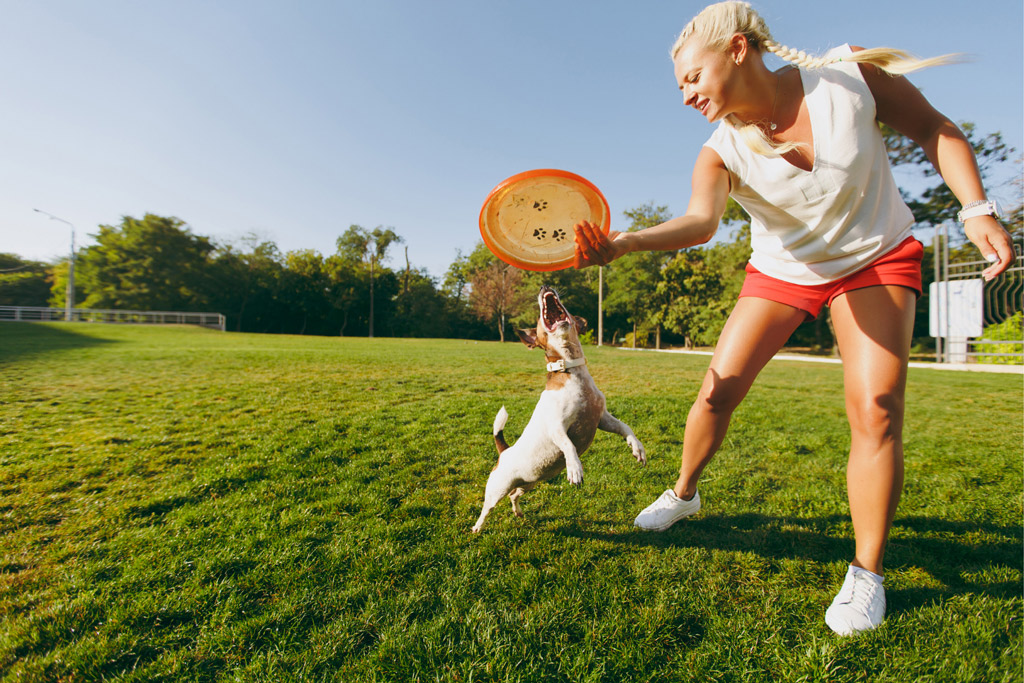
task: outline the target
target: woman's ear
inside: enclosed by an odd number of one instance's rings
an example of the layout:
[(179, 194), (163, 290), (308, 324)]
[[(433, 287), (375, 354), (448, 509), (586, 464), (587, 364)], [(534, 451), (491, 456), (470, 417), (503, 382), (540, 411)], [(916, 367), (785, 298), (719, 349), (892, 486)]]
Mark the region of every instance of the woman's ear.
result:
[(746, 58), (749, 47), (748, 39), (742, 34), (738, 33), (732, 36), (729, 43), (728, 52), (730, 58), (736, 66), (740, 66)]

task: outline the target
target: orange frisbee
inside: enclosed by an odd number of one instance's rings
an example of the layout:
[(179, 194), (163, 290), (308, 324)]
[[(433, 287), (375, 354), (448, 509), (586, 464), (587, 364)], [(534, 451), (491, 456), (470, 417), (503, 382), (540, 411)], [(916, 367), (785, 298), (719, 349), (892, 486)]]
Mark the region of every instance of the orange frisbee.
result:
[(595, 185), (579, 175), (556, 169), (538, 169), (517, 174), (501, 182), (488, 194), (480, 213), (479, 224), (484, 243), (498, 258), (515, 267), (535, 271), (552, 271), (572, 267), (574, 260), (574, 224), (587, 220), (607, 235), (610, 227), (610, 210), (606, 199)]

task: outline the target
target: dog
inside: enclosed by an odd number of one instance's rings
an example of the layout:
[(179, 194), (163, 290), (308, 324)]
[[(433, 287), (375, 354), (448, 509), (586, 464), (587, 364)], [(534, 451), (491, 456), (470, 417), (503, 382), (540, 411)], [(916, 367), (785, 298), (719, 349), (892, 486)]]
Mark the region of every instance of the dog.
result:
[(492, 428), (499, 458), (487, 481), (482, 512), (472, 529), (475, 534), (480, 531), (488, 515), (505, 496), (509, 496), (515, 516), (524, 517), (518, 498), (539, 483), (553, 478), (565, 468), (568, 481), (576, 487), (583, 484), (583, 469), (580, 457), (592, 443), (597, 429), (618, 434), (625, 438), (638, 462), (646, 464), (646, 451), (629, 426), (611, 415), (606, 408), (605, 398), (588, 372), (579, 335), (587, 328), (585, 319), (570, 315), (553, 288), (544, 285), (537, 296), (540, 313), (535, 329), (518, 330), (519, 337), (528, 348), (538, 347), (544, 350), (547, 361), (547, 382), (528, 424), (515, 444), (509, 448), (502, 432), (509, 416), (503, 405), (497, 414)]

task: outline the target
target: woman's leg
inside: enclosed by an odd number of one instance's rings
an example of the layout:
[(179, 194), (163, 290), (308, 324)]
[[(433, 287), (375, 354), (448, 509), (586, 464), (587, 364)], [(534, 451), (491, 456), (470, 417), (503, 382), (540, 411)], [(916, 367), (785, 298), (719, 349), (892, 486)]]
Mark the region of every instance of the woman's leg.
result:
[(852, 564), (881, 575), (886, 542), (900, 496), (903, 482), (903, 448), (902, 435), (907, 367), (911, 342), (915, 309), (915, 292), (901, 286), (874, 286), (845, 293), (833, 301), (831, 311), (838, 343), (843, 359), (846, 408), (851, 429), (851, 445), (847, 473), (848, 496), (856, 541), (856, 553)]
[(674, 488), (675, 495), (685, 500), (693, 498), (700, 475), (723, 441), (733, 412), (745, 396), (760, 371), (785, 343), (800, 323), (807, 319), (807, 312), (788, 305), (754, 297), (743, 297), (738, 300), (721, 334), (710, 365), (697, 398), (690, 410), (685, 427), (682, 459), (679, 477)]

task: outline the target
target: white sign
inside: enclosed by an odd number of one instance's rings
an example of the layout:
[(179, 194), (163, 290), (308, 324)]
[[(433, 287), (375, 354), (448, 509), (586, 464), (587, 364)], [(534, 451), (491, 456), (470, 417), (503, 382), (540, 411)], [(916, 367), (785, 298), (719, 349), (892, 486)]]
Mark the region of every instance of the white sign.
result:
[(981, 337), (983, 333), (983, 281), (979, 279), (932, 282), (929, 288), (929, 334), (934, 337), (953, 338), (964, 338)]

